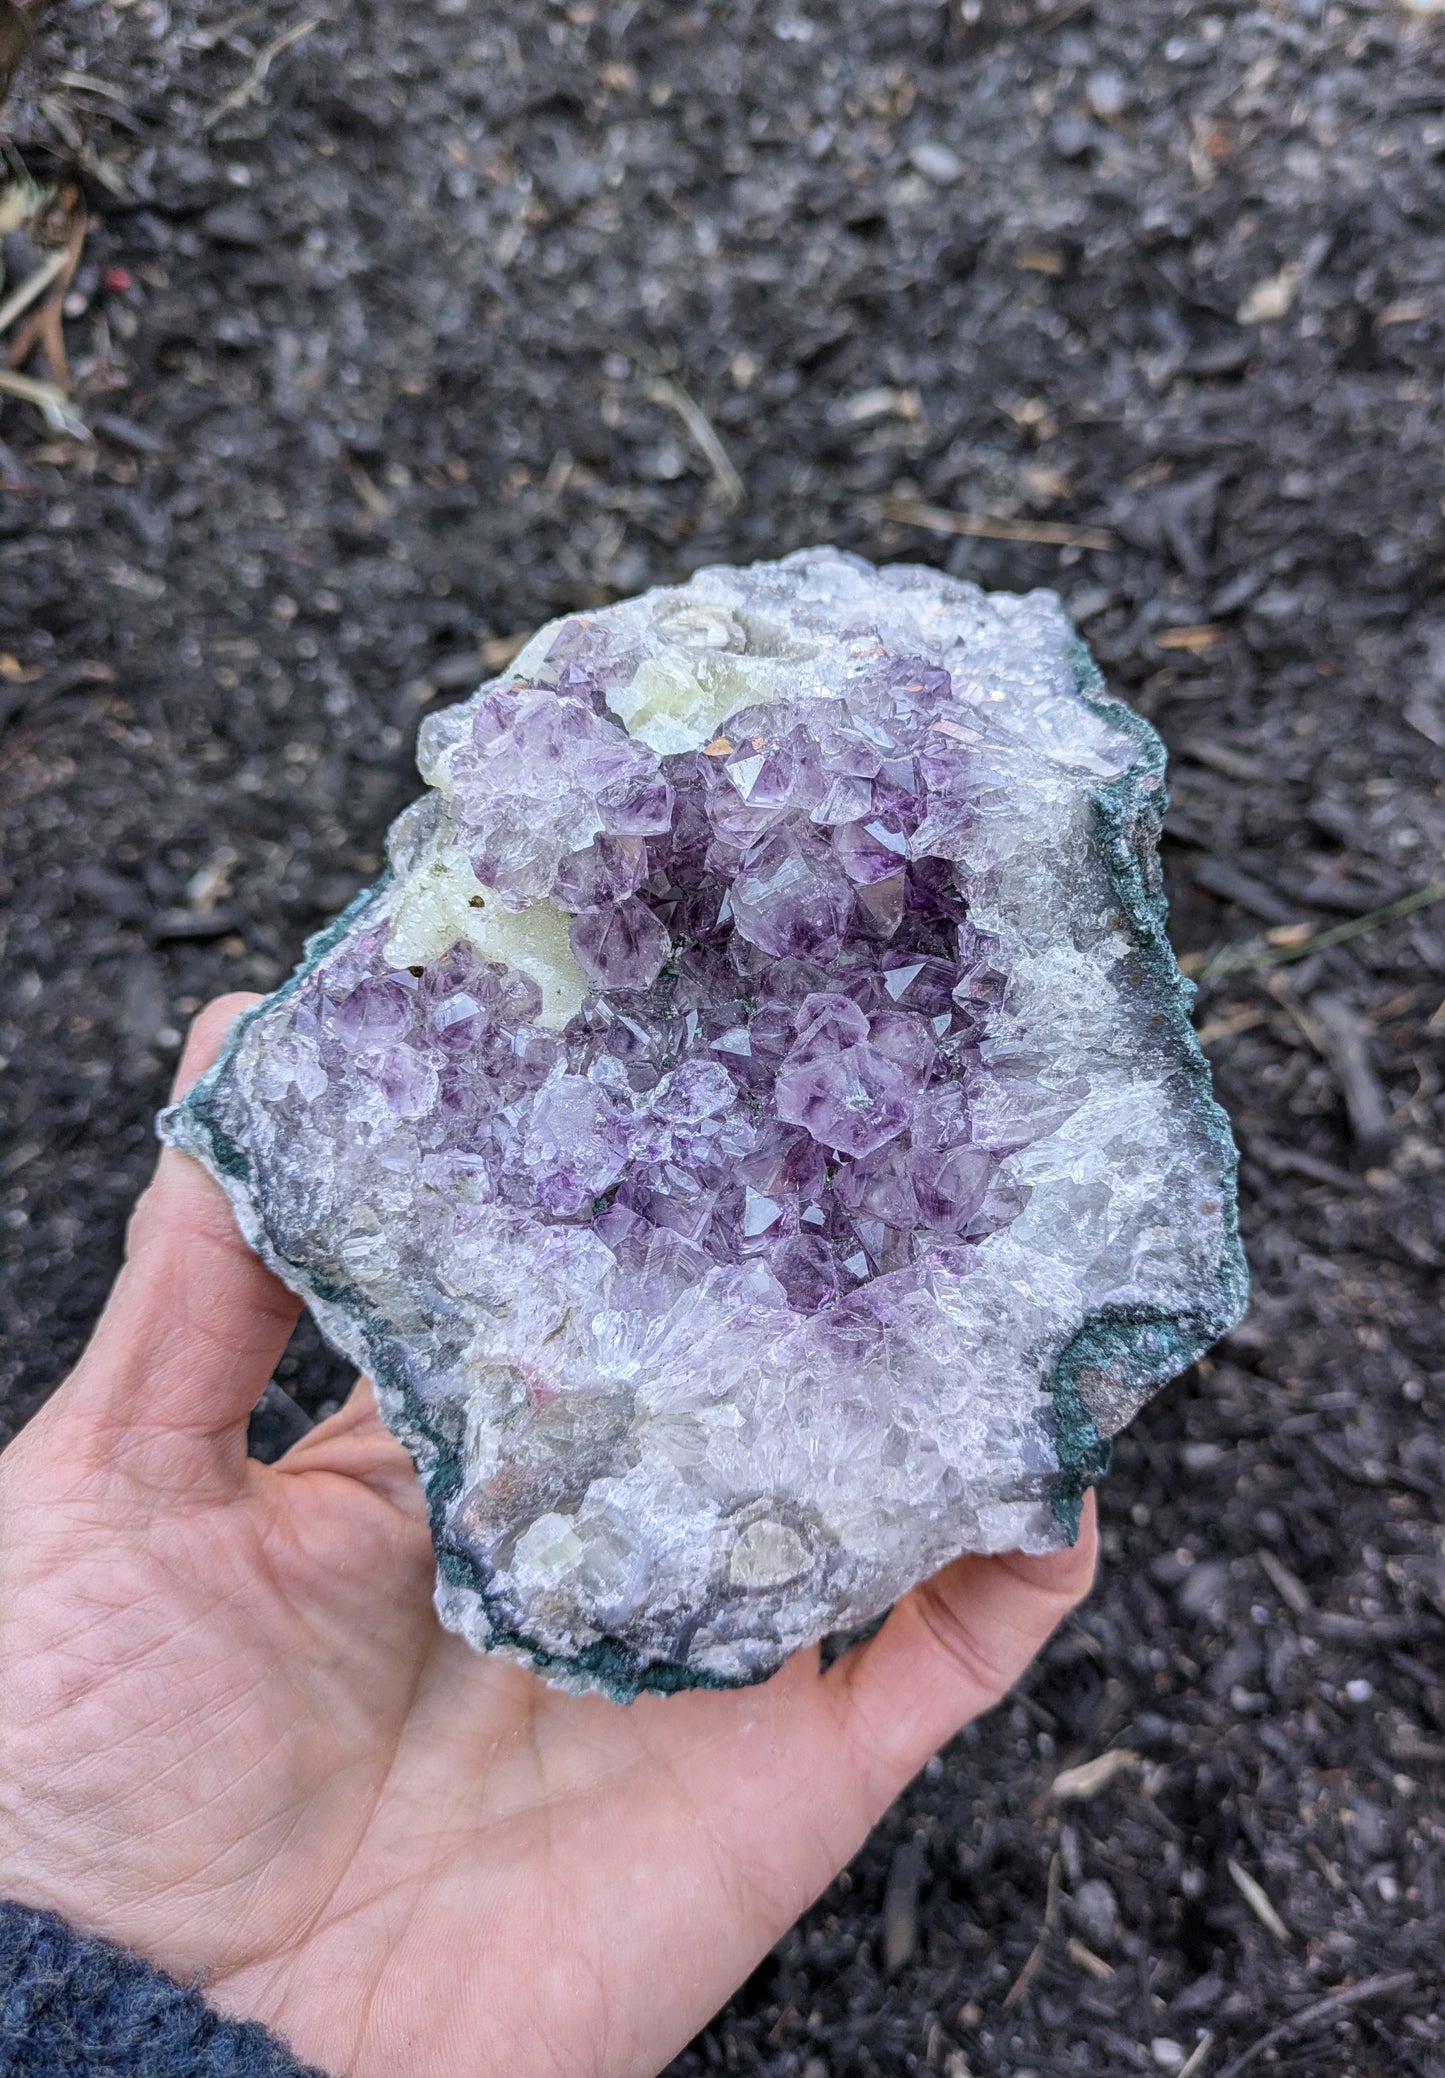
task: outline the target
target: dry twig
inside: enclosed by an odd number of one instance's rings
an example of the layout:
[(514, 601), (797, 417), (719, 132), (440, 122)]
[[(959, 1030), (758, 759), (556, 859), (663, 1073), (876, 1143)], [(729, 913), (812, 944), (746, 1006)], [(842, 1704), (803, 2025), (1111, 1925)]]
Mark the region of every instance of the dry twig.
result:
[(12, 343), (9, 356), (10, 367), (20, 369), (38, 345), (43, 349), (51, 381), (64, 393), (69, 390), (69, 374), (63, 327), (64, 300), (80, 262), (88, 229), (88, 221), (80, 189), (73, 187), (66, 190), (62, 203), (66, 210), (65, 241), (44, 300), (25, 320)]
[(940, 534), (1053, 546), (1106, 550), (1114, 546), (1114, 536), (1104, 530), (1078, 527), (1060, 522), (1016, 520), (1000, 516), (959, 513), (911, 499), (886, 499), (881, 507), (884, 518)]
[(223, 98), (207, 116), (200, 127), (207, 133), (228, 115), (246, 106), (263, 85), (276, 59), (288, 49), (308, 36), (319, 26), (324, 17), (307, 17), (289, 27), (264, 47), (239, 85)]
[(1237, 2078), (1270, 2048), (1359, 2003), (1414, 1986), (1414, 1972), (1404, 1971), (1371, 1978), (1317, 2001), (1271, 2029), (1218, 2073), (1218, 2078)]
[(1009, 2013), (1026, 1997), (1042, 1965), (1058, 1915), (1060, 1898), (1061, 1856), (1057, 1849), (1052, 1856), (1048, 1876), (1044, 1924), (1034, 1948), (1002, 2001), (1002, 2010)]

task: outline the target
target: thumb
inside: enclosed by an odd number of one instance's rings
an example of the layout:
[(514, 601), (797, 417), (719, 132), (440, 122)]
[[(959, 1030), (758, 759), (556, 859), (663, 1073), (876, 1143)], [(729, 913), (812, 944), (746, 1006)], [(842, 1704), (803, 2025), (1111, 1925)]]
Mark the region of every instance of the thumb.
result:
[[(238, 1463), (244, 1455), (244, 1423), (283, 1353), (301, 1304), (245, 1244), (221, 1189), (195, 1161), (167, 1147), (129, 1225), (125, 1262), (96, 1329), (65, 1393), (106, 1431), (187, 1438), (204, 1444), (229, 1435)], [(231, 1021), (259, 998), (237, 994), (210, 1003), (192, 1025), (172, 1094), (180, 1098), (214, 1061)]]
[(826, 1678), (836, 1683), (844, 1737), (851, 1748), (867, 1793), (879, 1811), (887, 1806), (927, 1758), (966, 1724), (1001, 1700), (1061, 1621), (1091, 1590), (1097, 1558), (1096, 1499), (1091, 1491), (1085, 1498), (1079, 1537), (1072, 1547), (1046, 1555), (964, 1556), (902, 1599), (875, 1638), (842, 1658)]

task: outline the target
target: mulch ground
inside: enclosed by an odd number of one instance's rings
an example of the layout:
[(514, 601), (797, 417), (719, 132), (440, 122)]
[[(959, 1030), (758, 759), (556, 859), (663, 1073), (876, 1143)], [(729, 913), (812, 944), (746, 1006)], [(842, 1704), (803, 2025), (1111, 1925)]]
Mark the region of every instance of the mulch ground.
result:
[[(5, 293), (83, 228), (77, 267), (34, 337), (23, 372), (43, 381), (58, 337), (69, 358), (66, 408), (0, 397), (0, 899), (3, 903), (0, 1442), (64, 1375), (103, 1297), (185, 1019), (219, 989), (270, 986), (375, 865), (386, 820), (411, 795), (414, 727), (550, 614), (728, 561), (829, 539), (874, 557), (925, 559), (991, 586), (1059, 588), (1112, 679), (1162, 730), (1174, 758), (1166, 853), (1177, 945), (1203, 980), (1198, 1018), (1243, 1147), (1243, 1221), (1257, 1292), (1247, 1324), (1135, 1423), (1105, 1490), (1101, 1587), (1008, 1704), (937, 1760), (842, 1878), (674, 2067), (846, 2078), (877, 2074), (1445, 2074), (1445, 1535), (1441, 1514), (1445, 904), (1411, 901), (1445, 874), (1445, 407), (1445, 22), (1378, 0), (1122, 0), (641, 5), (635, 0), (335, 9), (75, 1), (42, 40), (10, 104)], [(313, 1412), (345, 1385), (336, 1364), (303, 1336), (281, 1381)], [(48, 219), (16, 223), (19, 165), (57, 189)], [(1114, 1754), (1065, 1797), (1060, 1772)]]

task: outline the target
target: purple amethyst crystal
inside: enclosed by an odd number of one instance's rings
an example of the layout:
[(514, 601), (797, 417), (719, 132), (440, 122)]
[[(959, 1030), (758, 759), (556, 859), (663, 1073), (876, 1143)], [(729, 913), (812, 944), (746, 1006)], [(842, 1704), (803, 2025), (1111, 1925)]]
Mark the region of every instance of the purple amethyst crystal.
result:
[(1050, 1548), (1068, 1534), (1108, 1433), (1236, 1316), (1244, 1291), (1232, 1221), (1232, 1151), (1186, 1020), (1187, 993), (1164, 943), (1155, 859), (1163, 758), (1148, 727), (1105, 696), (1052, 594), (990, 597), (936, 574), (815, 551), (690, 583), (544, 628), (501, 681), (425, 724), (418, 758), (430, 790), (393, 828), (390, 875), (310, 948), (296, 981), (242, 1020), (218, 1065), (163, 1128), (223, 1179), (248, 1236), (376, 1379), (383, 1412), (411, 1447), (432, 1501), (443, 1619), (467, 1635), (613, 1693), (762, 1676), (795, 1646), (870, 1615), (959, 1549)]
[(774, 1103), (779, 1118), (804, 1128), (821, 1147), (848, 1157), (865, 1157), (902, 1132), (909, 1122), (910, 1100), (922, 1085), (923, 1075), (914, 1080), (874, 1040), (874, 1027), (848, 996), (810, 995), (799, 1010), (796, 1041), (782, 1062), (774, 1087)]
[(672, 939), (665, 922), (644, 902), (630, 895), (608, 906), (590, 909), (574, 918), (568, 937), (578, 964), (592, 987), (600, 991), (646, 989), (654, 982), (672, 952)]
[(770, 830), (744, 852), (731, 889), (732, 916), (737, 935), (765, 954), (779, 958), (803, 958), (826, 963), (836, 958), (855, 924), (855, 901), (849, 883), (830, 847), (807, 825)]

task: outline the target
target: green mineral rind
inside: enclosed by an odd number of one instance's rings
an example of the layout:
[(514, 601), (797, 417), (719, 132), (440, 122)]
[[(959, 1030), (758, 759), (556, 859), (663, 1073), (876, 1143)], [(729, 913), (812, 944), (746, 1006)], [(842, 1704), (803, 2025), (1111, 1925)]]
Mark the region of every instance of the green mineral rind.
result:
[[(1098, 1368), (1142, 1397), (1196, 1359), (1243, 1315), (1248, 1275), (1238, 1234), (1234, 1181), (1238, 1160), (1227, 1117), (1213, 1099), (1210, 1071), (1189, 1021), (1194, 987), (1181, 975), (1166, 937), (1166, 897), (1147, 882), (1145, 866), (1162, 824), (1165, 748), (1151, 725), (1109, 694), (1086, 645), (1076, 641), (1072, 657), (1077, 694), (1099, 717), (1134, 740), (1138, 754), (1124, 774), (1101, 789), (1093, 803), (1095, 826), (1106, 868), (1195, 1087), (1200, 1116), (1222, 1159), (1226, 1246), (1219, 1270), (1219, 1304), (1179, 1317), (1106, 1308), (1090, 1316), (1056, 1362), (1046, 1387), (1053, 1400), (1060, 1476), (1050, 1503), (1070, 1542), (1078, 1537), (1083, 1495), (1108, 1469), (1111, 1445), (1102, 1437), (1079, 1389), (1080, 1374)], [(256, 1220), (248, 1238), (278, 1275), (310, 1300), (331, 1340), (339, 1339), (328, 1314), (351, 1327), (349, 1356), (365, 1345), (369, 1370), (383, 1393), (400, 1406), (426, 1493), (439, 1571), (476, 1595), (487, 1620), (489, 1645), (527, 1655), (540, 1670), (601, 1689), (620, 1703), (642, 1694), (742, 1687), (751, 1682), (717, 1677), (671, 1660), (646, 1660), (619, 1640), (603, 1637), (573, 1656), (557, 1656), (514, 1626), (495, 1600), (480, 1566), (448, 1535), (447, 1516), (464, 1478), (458, 1455), (407, 1378), (405, 1365), (377, 1332), (362, 1293), (320, 1282), (302, 1267), (281, 1258)], [(162, 1120), (163, 1136), (200, 1158), (256, 1208), (249, 1158), (221, 1127), (214, 1098), (232, 1071), (241, 1036), (254, 1018), (295, 991), (388, 884), (385, 872), (326, 929), (308, 940), (296, 971), (280, 989), (235, 1021), (217, 1063)]]
[(1164, 744), (1150, 724), (1110, 693), (1086, 645), (1076, 638), (1071, 650), (1076, 692), (1084, 705), (1135, 743), (1138, 754), (1123, 774), (1102, 788), (1093, 800), (1094, 826), (1106, 870), (1135, 940), (1141, 964), (1155, 985), (1159, 1007), (1179, 1045), (1183, 1066), (1193, 1085), (1199, 1119), (1220, 1157), (1225, 1244), (1218, 1270), (1218, 1304), (1173, 1316), (1146, 1309), (1103, 1308), (1089, 1317), (1059, 1358), (1048, 1381), (1057, 1423), (1056, 1447), (1062, 1474), (1051, 1505), (1071, 1544), (1079, 1534), (1083, 1495), (1109, 1468), (1111, 1444), (1101, 1435), (1079, 1389), (1081, 1374), (1096, 1369), (1139, 1398), (1184, 1370), (1242, 1318), (1248, 1303), (1248, 1272), (1239, 1232), (1236, 1182), (1239, 1159), (1227, 1115), (1214, 1099), (1211, 1070), (1190, 1020), (1195, 987), (1178, 968), (1166, 930), (1168, 904), (1157, 869), (1156, 848), (1167, 803)]

